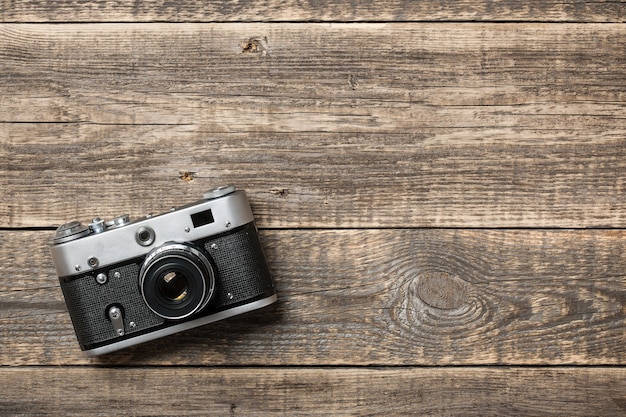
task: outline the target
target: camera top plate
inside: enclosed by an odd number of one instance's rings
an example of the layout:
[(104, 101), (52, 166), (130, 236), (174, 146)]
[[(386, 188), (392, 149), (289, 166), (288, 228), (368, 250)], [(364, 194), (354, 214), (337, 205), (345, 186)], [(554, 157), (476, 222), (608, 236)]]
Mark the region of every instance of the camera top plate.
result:
[[(126, 219), (97, 233), (78, 222), (70, 222), (58, 229), (51, 247), (52, 257), (59, 277), (65, 277), (84, 273), (91, 270), (145, 255), (153, 249), (167, 242), (188, 242), (225, 232), (254, 221), (245, 190), (236, 191), (233, 187), (221, 187), (213, 191), (213, 199), (204, 199), (159, 215), (151, 216), (131, 222)], [(148, 244), (137, 240), (137, 234), (147, 230), (153, 231)], [(192, 215), (196, 218), (200, 213), (211, 220), (195, 224)]]

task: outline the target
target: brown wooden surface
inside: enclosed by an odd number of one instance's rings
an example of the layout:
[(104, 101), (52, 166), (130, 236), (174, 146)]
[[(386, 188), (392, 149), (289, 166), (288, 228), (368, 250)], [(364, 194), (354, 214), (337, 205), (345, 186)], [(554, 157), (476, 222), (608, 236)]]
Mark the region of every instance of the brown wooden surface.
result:
[[(0, 415), (588, 415), (623, 416), (626, 412), (626, 27), (624, 2), (410, 2), (406, 1), (362, 2), (42, 2), (0, 2), (0, 123)], [(68, 220), (158, 213), (198, 198), (208, 188), (229, 182), (248, 191), (280, 300), (261, 312), (198, 328), (104, 357), (89, 359), (79, 351), (46, 245), (55, 226)]]
[(623, 22), (626, 18), (626, 7), (623, 2), (610, 0), (590, 1), (569, 0), (561, 1), (551, 1), (532, 0), (521, 2), (510, 0), (498, 1), (468, 0), (444, 2), (434, 0), (416, 1), (396, 0), (345, 2), (325, 0), (282, 0), (233, 2), (224, 0), (205, 2), (183, 0), (175, 2), (160, 0), (125, 0), (114, 3), (95, 1), (61, 0), (50, 2), (43, 0), (29, 0), (14, 2), (6, 1), (0, 2), (0, 19), (9, 22), (34, 22), (77, 21), (100, 22), (170, 21), (177, 22), (234, 21), (274, 22), (279, 21), (293, 22), (314, 21), (345, 21), (349, 22), (370, 21), (529, 21), (566, 22), (570, 21), (597, 22)]
[[(27, 403), (32, 416), (114, 416), (131, 414), (137, 416), (180, 415), (182, 410), (188, 410), (187, 415), (251, 416), (302, 415), (320, 414), (338, 416), (369, 415), (413, 416), (418, 415), (474, 416), (530, 415), (557, 416), (623, 415), (626, 410), (624, 393), (626, 374), (623, 368), (604, 368), (601, 373), (584, 368), (532, 369), (520, 368), (385, 368), (379, 369), (311, 368), (291, 369), (259, 368), (237, 369), (210, 368), (96, 368), (45, 369), (35, 368), (0, 369), (0, 379), (17, 379), (11, 390), (0, 399), (0, 406), (8, 413), (23, 413)], [(67, 401), (70, 396), (89, 392), (89, 401)]]
[(1, 119), (6, 122), (1, 134), (8, 156), (0, 166), (0, 179), (10, 198), (0, 201), (0, 227), (45, 227), (74, 218), (163, 210), (183, 200), (193, 199), (217, 182), (231, 182), (251, 192), (260, 227), (623, 227), (626, 223), (626, 157), (624, 89), (626, 82), (626, 30), (624, 25), (568, 24), (337, 24), (161, 24), (73, 25), (5, 25), (0, 29)]

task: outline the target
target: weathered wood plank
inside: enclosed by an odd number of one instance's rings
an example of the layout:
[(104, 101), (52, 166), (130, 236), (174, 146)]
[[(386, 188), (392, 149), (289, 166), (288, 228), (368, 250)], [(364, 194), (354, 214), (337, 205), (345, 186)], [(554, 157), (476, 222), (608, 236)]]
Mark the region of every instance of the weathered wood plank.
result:
[(169, 2), (162, 0), (126, 0), (113, 3), (92, 1), (62, 0), (53, 2), (30, 0), (26, 1), (0, 3), (0, 18), (4, 21), (27, 22), (82, 21), (98, 22), (143, 21), (172, 21), (179, 22), (200, 21), (275, 21), (453, 21), (509, 21), (514, 20), (554, 22), (567, 21), (595, 22), (624, 21), (626, 14), (624, 3), (613, 1), (546, 1), (532, 0), (523, 2), (509, 1), (494, 2), (475, 0), (444, 2), (430, 0), (418, 2), (403, 0), (340, 2), (326, 0), (302, 1), (250, 1), (242, 2), (220, 1), (203, 2), (187, 1)]
[(4, 278), (0, 282), (0, 365), (81, 364), (165, 365), (170, 364), (209, 365), (402, 365), (550, 364), (613, 365), (626, 363), (626, 231), (434, 230), (261, 231), (267, 256), (275, 277), (279, 298), (275, 307), (257, 314), (199, 328), (102, 358), (86, 359), (79, 350), (45, 246), (49, 232), (0, 231), (0, 256)]
[(3, 75), (0, 86), (5, 105), (0, 108), (0, 120), (7, 122), (72, 122), (140, 124), (204, 124), (214, 132), (368, 132), (387, 133), (412, 132), (427, 127), (524, 127), (547, 128), (624, 127), (623, 115), (626, 75), (624, 54), (626, 25), (456, 24), (178, 24), (19, 25), (0, 25), (0, 67)]
[(175, 415), (263, 416), (296, 415), (368, 416), (378, 415), (410, 416), (421, 415), (472, 416), (564, 416), (623, 416), (626, 409), (626, 368), (620, 368), (462, 368), (330, 369), (308, 368), (245, 368), (241, 369), (213, 368), (59, 368), (0, 368), (0, 381), (6, 388), (0, 401), (0, 413), (5, 416), (23, 415), (34, 416), (132, 415), (136, 416)]
[(626, 225), (626, 136), (619, 130), (600, 131), (487, 129), (424, 129), (415, 134), (374, 135), (313, 133), (307, 134), (216, 134), (205, 132), (203, 126), (102, 126), (66, 124), (4, 124), (4, 158), (0, 159), (0, 227), (56, 226), (72, 219), (87, 221), (96, 216), (110, 218), (125, 213), (138, 217), (197, 200), (206, 190), (228, 182), (248, 191), (260, 227), (442, 227), (622, 227)]
[(231, 182), (250, 191), (262, 227), (605, 227), (626, 226), (626, 120), (624, 116), (626, 92), (626, 25), (499, 25), (481, 24), (459, 25), (280, 25), (238, 24), (204, 25), (3, 25), (0, 29), (0, 118), (3, 122), (0, 167), (0, 227), (50, 226), (74, 217), (157, 211), (197, 196), (217, 183)]

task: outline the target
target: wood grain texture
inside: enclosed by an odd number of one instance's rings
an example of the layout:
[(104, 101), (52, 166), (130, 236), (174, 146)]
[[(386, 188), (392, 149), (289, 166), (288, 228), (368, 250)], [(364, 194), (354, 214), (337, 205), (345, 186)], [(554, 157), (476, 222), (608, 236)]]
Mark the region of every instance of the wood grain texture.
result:
[(539, 369), (530, 368), (338, 369), (300, 368), (288, 369), (159, 368), (153, 369), (131, 368), (0, 368), (0, 381), (13, 387), (0, 398), (0, 412), (5, 416), (27, 415), (32, 416), (113, 416), (124, 415), (143, 416), (166, 415), (266, 416), (291, 415), (375, 416), (382, 415), (406, 416), (425, 415), (470, 416), (534, 415), (551, 416), (586, 416), (593, 415), (622, 416), (626, 410), (626, 370), (619, 368), (573, 368)]
[(5, 24), (0, 26), (2, 83), (0, 91), (7, 105), (2, 107), (0, 119), (5, 122), (74, 122), (120, 124), (204, 124), (215, 133), (242, 132), (314, 132), (405, 133), (427, 127), (540, 127), (556, 129), (581, 129), (611, 123), (623, 130), (624, 70), (625, 24), (565, 24), (561, 25), (531, 24), (232, 24), (101, 24), (41, 25)]
[(127, 212), (134, 217), (167, 211), (170, 207), (197, 200), (205, 190), (227, 182), (247, 190), (259, 226), (278, 228), (307, 227), (409, 227), (436, 226), (477, 227), (602, 227), (626, 225), (626, 139), (618, 132), (603, 132), (594, 137), (586, 132), (561, 132), (525, 133), (466, 130), (474, 139), (463, 138), (462, 132), (430, 130), (432, 136), (418, 139), (410, 135), (292, 134), (211, 134), (193, 126), (88, 126), (60, 124), (5, 124), (7, 157), (0, 164), (0, 227), (26, 227), (59, 225), (73, 219), (88, 221), (97, 215), (108, 219)]
[(229, 182), (249, 190), (261, 227), (624, 227), (626, 223), (626, 141), (625, 137), (626, 25), (592, 25), (490, 24), (305, 24), (297, 25), (275, 24), (109, 24), (100, 25), (2, 25), (0, 29), (0, 118), (3, 122), (0, 167), (0, 227), (55, 226), (69, 219), (126, 212), (141, 215), (193, 199), (218, 183)]
[(620, 1), (546, 1), (534, 0), (522, 2), (510, 1), (490, 1), (470, 0), (447, 2), (430, 0), (417, 2), (404, 0), (341, 2), (326, 0), (247, 1), (243, 2), (221, 1), (202, 2), (185, 0), (174, 2), (159, 0), (128, 0), (112, 3), (108, 2), (67, 0), (48, 2), (40, 0), (30, 0), (17, 2), (3, 1), (0, 5), (0, 17), (1, 21), (27, 22), (83, 21), (98, 22), (172, 21), (177, 22), (238, 21), (276, 22), (281, 21), (297, 22), (310, 21), (386, 21), (510, 21), (515, 20), (557, 22), (565, 21), (596, 22), (623, 22), (626, 17), (625, 4)]
[[(379, 1), (340, 2), (323, 0), (239, 1), (0, 1), (0, 220), (0, 415), (185, 415), (272, 416), (276, 415), (623, 416), (626, 411), (626, 27), (626, 4), (622, 1)], [(73, 218), (112, 217), (127, 212), (136, 217), (193, 201), (207, 189), (229, 182), (248, 191), (280, 297), (273, 307), (90, 360), (80, 353), (46, 246), (54, 226)]]
[(262, 239), (277, 286), (279, 301), (274, 307), (256, 314), (206, 326), (100, 358), (86, 359), (78, 348), (60, 290), (44, 244), (51, 232), (0, 232), (0, 251), (5, 279), (0, 281), (0, 326), (2, 333), (0, 365), (68, 365), (72, 364), (127, 365), (335, 365), (535, 365), (623, 365), (626, 361), (626, 231), (533, 231), (435, 230), (262, 231)]

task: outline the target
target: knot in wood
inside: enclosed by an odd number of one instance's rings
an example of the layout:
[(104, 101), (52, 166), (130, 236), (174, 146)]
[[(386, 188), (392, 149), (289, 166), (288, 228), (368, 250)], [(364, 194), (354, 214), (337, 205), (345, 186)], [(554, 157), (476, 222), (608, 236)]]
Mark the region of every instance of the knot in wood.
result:
[(183, 180), (184, 181), (193, 181), (193, 178), (194, 180), (196, 174), (195, 172), (185, 171), (179, 171), (179, 179)]
[(266, 37), (253, 37), (241, 43), (240, 45), (242, 49), (242, 53), (250, 53), (255, 54), (259, 53), (264, 56), (269, 53), (269, 49), (267, 39)]
[(440, 271), (429, 271), (420, 274), (417, 284), (417, 296), (427, 305), (434, 308), (444, 310), (454, 310), (460, 308), (468, 303), (468, 284), (460, 278), (455, 275)]
[(271, 189), (270, 192), (271, 193), (275, 195), (277, 195), (283, 198), (284, 198), (288, 197), (289, 193), (289, 189), (283, 188), (279, 189)]

